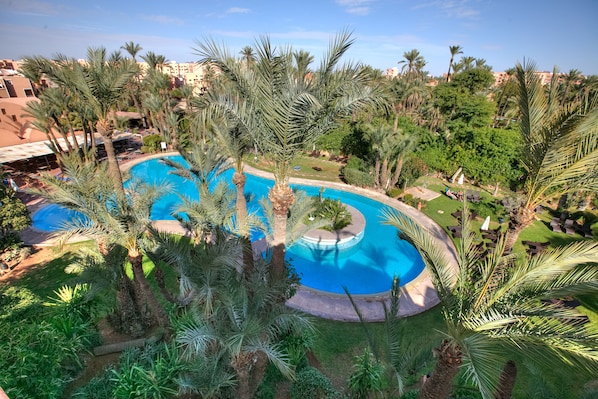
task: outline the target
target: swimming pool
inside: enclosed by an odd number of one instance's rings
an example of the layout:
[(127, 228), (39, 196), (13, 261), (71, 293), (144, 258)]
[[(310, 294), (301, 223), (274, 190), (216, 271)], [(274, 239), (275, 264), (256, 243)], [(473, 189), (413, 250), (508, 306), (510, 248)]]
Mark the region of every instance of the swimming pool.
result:
[[(352, 193), (326, 187), (322, 196), (337, 199), (359, 210), (365, 218), (366, 222), (363, 239), (356, 245), (349, 248), (334, 248), (326, 250), (315, 250), (308, 245), (303, 245), (299, 242), (287, 249), (286, 257), (301, 277), (302, 285), (317, 290), (338, 294), (344, 294), (343, 286), (353, 294), (378, 294), (389, 290), (395, 275), (399, 277), (403, 286), (418, 276), (424, 268), (422, 258), (412, 245), (398, 237), (396, 228), (381, 223), (380, 214), (385, 205), (377, 201)], [(149, 183), (159, 183), (167, 181), (172, 188), (159, 199), (152, 210), (152, 220), (176, 220), (171, 214), (180, 202), (179, 194), (194, 199), (198, 199), (195, 185), (180, 177), (167, 173), (172, 169), (154, 159), (140, 163), (130, 169), (131, 176), (138, 177)], [(57, 205), (50, 205), (33, 214), (33, 224), (35, 228), (45, 231), (54, 231), (69, 217), (73, 217), (73, 213), (68, 213)], [(248, 196), (248, 211), (260, 214), (259, 199), (266, 196), (274, 181), (248, 174), (244, 193)], [(320, 193), (320, 187), (293, 185), (291, 186), (315, 196)], [(232, 186), (231, 178), (233, 171), (229, 170), (221, 176)], [(261, 233), (252, 232), (252, 241), (261, 238)], [(178, 156), (170, 159), (183, 163), (182, 157)]]

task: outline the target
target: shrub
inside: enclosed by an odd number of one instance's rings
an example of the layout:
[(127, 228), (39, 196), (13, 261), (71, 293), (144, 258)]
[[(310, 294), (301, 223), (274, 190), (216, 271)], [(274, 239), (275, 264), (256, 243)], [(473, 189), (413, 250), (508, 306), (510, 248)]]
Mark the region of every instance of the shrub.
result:
[(181, 372), (185, 370), (184, 364), (179, 361), (179, 354), (175, 345), (147, 345), (141, 350), (136, 348), (126, 350), (123, 354), (118, 368), (113, 370), (111, 381), (114, 386), (112, 397), (117, 398), (146, 397), (157, 398), (172, 398), (178, 393), (178, 379)]
[(345, 182), (349, 184), (361, 187), (374, 187), (374, 177), (368, 173), (355, 169), (345, 166), (342, 171)]
[(339, 398), (340, 396), (338, 392), (333, 387), (329, 379), (318, 370), (312, 367), (306, 367), (298, 372), (296, 376), (296, 380), (292, 385), (290, 389), (290, 395), (292, 399), (300, 399), (307, 398), (320, 399)]
[[(143, 144), (142, 151), (145, 152), (157, 152), (160, 148), (160, 144), (163, 140), (161, 135), (157, 134), (150, 134), (152, 135), (148, 135), (143, 138)], [(147, 151), (144, 151), (144, 146)]]
[(416, 208), (418, 207), (418, 203), (421, 203), (422, 208), (425, 208), (427, 205), (427, 201), (424, 200), (419, 198), (415, 198), (412, 194), (405, 194), (401, 199), (401, 201), (408, 205), (413, 207)]
[(349, 389), (353, 398), (361, 398), (365, 399), (381, 391), (384, 385), (384, 367), (380, 362), (376, 360), (367, 347), (364, 354), (356, 357), (356, 361), (353, 366), (354, 370), (350, 376), (348, 382)]
[(403, 192), (403, 190), (399, 188), (395, 187), (392, 187), (394, 188), (390, 188), (387, 192), (387, 195), (392, 198), (396, 198), (400, 196)]
[(0, 384), (10, 398), (59, 398), (74, 372), (80, 370), (79, 354), (89, 346), (90, 338), (94, 333), (87, 322), (65, 318), (64, 314), (55, 311), (55, 308), (43, 308), (39, 299), (28, 290), (10, 288), (1, 293), (0, 308), (0, 374)]
[(342, 229), (352, 223), (352, 215), (345, 205), (340, 202), (340, 199), (334, 200), (329, 198), (315, 200), (315, 208), (314, 214), (316, 218), (330, 221), (330, 224), (322, 227), (323, 230), (334, 231)]

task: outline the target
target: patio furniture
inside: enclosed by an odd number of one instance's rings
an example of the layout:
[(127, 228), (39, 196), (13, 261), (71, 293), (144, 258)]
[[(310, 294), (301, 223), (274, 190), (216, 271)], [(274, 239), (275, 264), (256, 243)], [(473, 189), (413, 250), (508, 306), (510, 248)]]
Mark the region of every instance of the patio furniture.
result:
[(576, 224), (574, 220), (568, 219), (566, 219), (564, 225), (565, 233), (569, 235), (573, 235), (576, 233), (575, 224)]

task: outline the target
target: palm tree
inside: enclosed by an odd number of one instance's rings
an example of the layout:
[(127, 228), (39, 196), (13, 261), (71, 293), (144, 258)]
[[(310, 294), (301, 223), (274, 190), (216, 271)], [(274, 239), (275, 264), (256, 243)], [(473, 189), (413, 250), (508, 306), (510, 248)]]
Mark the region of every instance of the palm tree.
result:
[(64, 159), (63, 171), (70, 181), (60, 180), (49, 174), (42, 178), (46, 188), (34, 191), (35, 193), (63, 207), (79, 212), (83, 216), (72, 219), (59, 234), (63, 242), (74, 236), (82, 235), (96, 240), (101, 251), (116, 245), (126, 248), (126, 256), (132, 267), (133, 283), (131, 287), (123, 270), (123, 291), (132, 288), (138, 313), (148, 326), (155, 324), (163, 328), (168, 338), (169, 319), (166, 311), (150, 287), (143, 270), (143, 259), (146, 236), (151, 222), (150, 217), (152, 206), (156, 199), (163, 194), (164, 189), (134, 181), (129, 185), (125, 196), (114, 195), (118, 184), (114, 179), (110, 179), (104, 166), (89, 162), (82, 163), (73, 157)]
[(308, 78), (308, 74), (311, 72), (308, 66), (314, 61), (314, 56), (308, 52), (304, 50), (301, 50), (293, 52), (293, 57), (295, 61), (296, 69), (296, 74), (299, 79), (304, 79)]
[(560, 248), (548, 250), (534, 257), (509, 255), (503, 255), (504, 240), (500, 239), (495, 251), (483, 259), (474, 243), (475, 237), (467, 220), (468, 208), (464, 202), (462, 237), (458, 245), (456, 265), (452, 264), (439, 249), (434, 236), (420, 227), (414, 220), (393, 210), (386, 210), (383, 216), (388, 224), (397, 227), (400, 235), (412, 243), (420, 252), (440, 300), (440, 304), (446, 325), (445, 338), (436, 350), (437, 362), (431, 375), (420, 391), (420, 398), (447, 398), (451, 392), (453, 379), (462, 368), (468, 378), (475, 382), (484, 398), (493, 398), (497, 391), (504, 397), (510, 397), (507, 387), (498, 385), (499, 364), (507, 364), (506, 371), (511, 373), (510, 378), (501, 377), (502, 381), (514, 380), (515, 367), (508, 363), (509, 351), (518, 352), (524, 350), (527, 356), (541, 362), (552, 361), (586, 369), (595, 374), (598, 370), (597, 335), (591, 328), (583, 324), (582, 316), (574, 309), (564, 309), (547, 300), (553, 298), (593, 291), (598, 280), (598, 270), (591, 262), (598, 260), (598, 242), (579, 242)]
[(382, 367), (386, 373), (391, 397), (396, 394), (403, 395), (405, 387), (405, 381), (411, 371), (415, 369), (427, 359), (427, 355), (424, 349), (432, 348), (429, 342), (407, 337), (406, 329), (408, 321), (404, 318), (398, 316), (399, 312), (400, 284), (399, 278), (395, 277), (391, 287), (389, 305), (382, 301), (385, 318), (384, 322), (386, 335), (383, 340), (379, 340), (372, 333), (360, 310), (347, 289), (345, 291), (352, 305), (365, 332), (369, 349), (374, 358)]
[(560, 105), (562, 106), (569, 100), (568, 97), (570, 90), (573, 85), (577, 85), (581, 82), (582, 76), (581, 72), (576, 69), (571, 69), (568, 73), (560, 76), (564, 82), (564, 89), (561, 100)]
[(132, 41), (130, 41), (121, 46), (120, 48), (126, 51), (131, 55), (132, 59), (136, 62), (136, 56), (142, 49), (141, 45)]
[(168, 235), (160, 235), (161, 246), (159, 251), (164, 260), (176, 269), (180, 277), (181, 293), (187, 304), (187, 316), (177, 332), (176, 339), (183, 349), (185, 358), (189, 360), (215, 358), (220, 360), (220, 364), (215, 367), (220, 375), (231, 371), (237, 378), (236, 398), (251, 398), (264, 375), (268, 362), (274, 365), (285, 376), (292, 377), (293, 373), (288, 354), (281, 349), (280, 341), (285, 334), (302, 333), (313, 330), (309, 319), (278, 301), (279, 294), (289, 289), (291, 283), (283, 280), (277, 284), (268, 283), (269, 268), (263, 258), (256, 262), (256, 271), (247, 279), (240, 278), (240, 246), (238, 240), (220, 235), (210, 244), (203, 243), (194, 246)]
[(107, 155), (110, 174), (117, 181), (116, 190), (120, 195), (124, 195), (124, 190), (122, 182), (122, 178), (112, 140), (114, 130), (111, 119), (116, 106), (126, 93), (125, 87), (135, 74), (137, 69), (128, 63), (109, 63), (106, 56), (106, 48), (88, 48), (85, 66), (74, 60), (70, 60), (63, 58), (53, 61), (44, 59), (39, 63), (42, 70), (51, 80), (60, 86), (75, 93), (79, 99), (92, 109), (96, 117), (96, 130), (102, 137)]
[(453, 46), (449, 46), (449, 48), (451, 55), (449, 66), (447, 74), (447, 78), (446, 81), (448, 82), (450, 81), (451, 69), (453, 67), (453, 63), (455, 55), (462, 54), (463, 54), (463, 49), (460, 45), (457, 45)]
[(422, 68), (425, 63), (424, 59), (417, 49), (413, 49), (403, 53), (404, 60), (399, 61), (398, 64), (403, 64), (402, 71), (408, 81), (417, 74), (414, 73), (418, 70)]
[(238, 53), (240, 54), (242, 59), (248, 67), (249, 66), (255, 61), (255, 54), (253, 48), (250, 46), (246, 46)]
[(466, 57), (461, 57), (461, 58), (458, 62), (453, 65), (453, 72), (456, 73), (465, 71), (470, 69), (473, 68), (476, 61), (475, 57), (469, 56), (464, 56)]
[(529, 63), (524, 65), (516, 64), (516, 77), (519, 91), (520, 131), (524, 141), (521, 162), (526, 171), (523, 203), (512, 212), (509, 224), (506, 248), (508, 252), (512, 248), (522, 230), (534, 222), (535, 210), (549, 195), (555, 197), (582, 190), (598, 191), (598, 174), (595, 166), (598, 162), (598, 108), (595, 103), (589, 111), (582, 109), (581, 104), (576, 102), (570, 103), (563, 107), (559, 106), (556, 94), (557, 86), (552, 84), (547, 95), (535, 73), (535, 64)]
[(156, 54), (156, 53), (150, 51), (146, 53), (146, 55), (140, 57), (148, 64), (150, 70), (158, 71), (163, 72), (163, 68), (166, 63), (166, 60), (165, 56)]
[(507, 80), (503, 82), (502, 81), (500, 95), (496, 102), (497, 105), (496, 112), (493, 123), (494, 128), (498, 127), (499, 121), (499, 117), (504, 117), (506, 112), (505, 112), (509, 103), (509, 99), (512, 97), (508, 94), (513, 90), (513, 78), (515, 74), (515, 68), (508, 68), (505, 72), (507, 75)]
[(289, 178), (293, 160), (305, 147), (334, 126), (336, 116), (349, 112), (371, 103), (377, 98), (373, 90), (366, 86), (366, 77), (361, 66), (338, 66), (340, 59), (352, 43), (349, 32), (343, 32), (333, 41), (318, 70), (308, 79), (296, 76), (296, 69), (292, 62), (292, 53), (290, 49), (273, 49), (269, 37), (262, 37), (256, 45), (257, 58), (251, 69), (241, 68), (240, 63), (224, 49), (220, 49), (214, 41), (202, 43), (197, 51), (204, 61), (212, 63), (221, 73), (221, 77), (231, 84), (237, 96), (233, 101), (243, 101), (251, 116), (245, 125), (262, 153), (273, 161), (275, 183), (269, 194), (276, 218), (274, 229), (273, 278), (286, 277), (284, 260), (287, 213), (294, 200), (294, 195), (289, 185)]

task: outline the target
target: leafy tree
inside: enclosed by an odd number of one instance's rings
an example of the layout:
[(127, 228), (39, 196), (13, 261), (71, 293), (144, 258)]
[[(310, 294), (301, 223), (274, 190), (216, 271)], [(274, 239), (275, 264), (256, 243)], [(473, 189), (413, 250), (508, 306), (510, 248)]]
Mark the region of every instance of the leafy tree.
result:
[[(11, 233), (23, 230), (31, 225), (32, 221), (28, 210), (24, 203), (18, 198), (15, 191), (3, 182), (0, 185), (0, 238), (6, 237)], [(6, 175), (0, 172), (0, 180), (6, 181)], [(0, 247), (0, 251), (4, 248)]]
[(439, 249), (432, 234), (424, 230), (408, 217), (391, 210), (384, 213), (385, 222), (397, 227), (400, 235), (411, 242), (420, 252), (438, 295), (446, 325), (445, 338), (436, 350), (437, 362), (434, 370), (420, 391), (420, 398), (447, 398), (452, 390), (452, 381), (462, 368), (467, 378), (475, 383), (484, 398), (493, 398), (500, 393), (501, 397), (509, 397), (508, 386), (498, 384), (499, 364), (508, 365), (504, 370), (508, 377), (502, 377), (501, 381), (514, 380), (516, 368), (508, 367), (509, 351), (518, 352), (525, 351), (527, 357), (542, 362), (553, 362), (583, 369), (595, 374), (598, 370), (598, 357), (596, 351), (598, 335), (591, 325), (584, 324), (582, 316), (574, 309), (564, 309), (546, 300), (563, 296), (593, 291), (598, 280), (598, 270), (593, 263), (598, 257), (598, 244), (594, 242), (577, 242), (564, 247), (547, 250), (535, 257), (503, 255), (504, 240), (500, 240), (495, 251), (486, 257), (481, 257), (474, 243), (474, 235), (469, 224), (467, 204), (464, 203), (462, 238), (458, 244), (457, 264), (452, 264)]

